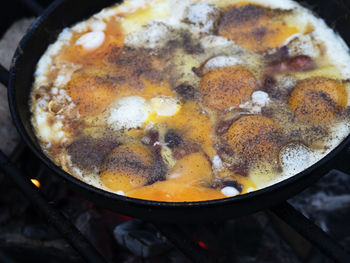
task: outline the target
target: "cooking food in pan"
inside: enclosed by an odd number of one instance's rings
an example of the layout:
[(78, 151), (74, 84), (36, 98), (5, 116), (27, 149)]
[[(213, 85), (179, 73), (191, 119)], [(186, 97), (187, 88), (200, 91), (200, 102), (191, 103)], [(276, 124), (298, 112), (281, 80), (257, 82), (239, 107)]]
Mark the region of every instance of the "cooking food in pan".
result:
[(121, 4), (106, 8), (88, 19), (63, 30), (56, 41), (50, 45), (38, 63), (31, 95), (32, 124), (42, 148), (48, 157), (70, 174), (93, 186), (121, 195), (143, 199), (174, 202), (207, 200), (225, 198), (257, 190), (293, 176), (318, 161), (338, 145), (349, 133), (349, 104), (348, 100), (350, 68), (350, 59), (347, 46), (338, 35), (310, 11), (291, 1), (187, 0), (129, 0)]

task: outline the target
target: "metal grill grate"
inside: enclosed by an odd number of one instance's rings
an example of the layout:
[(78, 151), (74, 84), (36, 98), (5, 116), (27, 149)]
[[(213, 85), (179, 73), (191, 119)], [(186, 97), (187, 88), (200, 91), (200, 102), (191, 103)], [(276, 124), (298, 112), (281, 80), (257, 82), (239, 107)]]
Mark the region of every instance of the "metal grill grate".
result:
[[(46, 218), (59, 232), (79, 253), (87, 262), (107, 262), (104, 258), (87, 240), (68, 219), (47, 202), (40, 192), (20, 170), (15, 165), (8, 161), (8, 158), (0, 151), (0, 167), (3, 172), (14, 181), (18, 187), (30, 200)], [(310, 241), (326, 255), (340, 263), (350, 262), (350, 257), (348, 253), (324, 232), (287, 203), (284, 203), (271, 209), (271, 211), (291, 226), (303, 236)], [(206, 250), (195, 242), (181, 230), (181, 226), (161, 224), (155, 226), (180, 250), (193, 262), (216, 262), (216, 259)], [(21, 2), (27, 6), (35, 15), (39, 15), (44, 10), (38, 3), (32, 0), (21, 0)], [(0, 80), (6, 87), (8, 84), (8, 72), (2, 65), (0, 68)], [(16, 262), (0, 250), (0, 262)]]

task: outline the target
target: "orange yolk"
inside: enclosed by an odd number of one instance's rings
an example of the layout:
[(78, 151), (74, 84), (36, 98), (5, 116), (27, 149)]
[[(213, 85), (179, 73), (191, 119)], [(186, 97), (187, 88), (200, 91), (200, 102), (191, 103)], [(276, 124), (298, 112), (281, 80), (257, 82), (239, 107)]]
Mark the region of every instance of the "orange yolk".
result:
[(275, 10), (254, 4), (239, 4), (230, 7), (225, 10), (223, 14), (219, 28), (219, 35), (234, 41), (236, 43), (251, 51), (258, 52), (263, 52), (268, 49), (280, 47), (288, 37), (298, 32), (298, 28), (288, 26), (278, 17), (283, 11), (279, 10)]
[(223, 198), (227, 197), (218, 190), (202, 187), (198, 187), (185, 185), (175, 182), (166, 180), (168, 181), (159, 181), (151, 185), (143, 187), (130, 191), (126, 194), (127, 196), (141, 199), (162, 201), (169, 202), (180, 202), (203, 201)]
[(120, 190), (125, 192), (145, 185), (148, 181), (151, 171), (153, 163), (153, 157), (146, 147), (140, 144), (132, 144), (128, 145), (124, 145), (117, 147), (106, 156), (101, 167), (101, 178), (103, 183), (109, 188), (114, 191)]
[(113, 87), (108, 81), (96, 76), (96, 77), (89, 75), (82, 74), (74, 77), (68, 82), (66, 86), (66, 90), (68, 94), (76, 105), (81, 115), (86, 116), (96, 115), (100, 113), (105, 109), (107, 109), (114, 100), (116, 95), (116, 91)]
[(348, 100), (348, 96), (344, 85), (335, 80), (322, 77), (315, 77), (300, 81), (292, 92), (288, 101), (290, 109), (298, 119), (311, 122), (316, 124), (334, 119), (336, 114), (345, 108)]
[(186, 102), (182, 107), (180, 111), (172, 118), (163, 117), (163, 121), (167, 124), (169, 128), (176, 130), (181, 130), (184, 134), (184, 138), (192, 141), (202, 145), (204, 152), (212, 159), (216, 152), (214, 148), (211, 136), (213, 128), (211, 123), (208, 117), (198, 106), (195, 102)]
[(248, 70), (240, 66), (235, 66), (231, 67), (219, 68), (209, 72), (202, 77), (200, 84), (200, 90), (204, 103), (209, 107), (220, 110), (224, 110), (230, 107), (236, 107), (244, 103), (250, 99), (251, 95), (256, 88), (256, 79), (254, 75)]
[(178, 161), (171, 171), (169, 171), (167, 175), (167, 179), (178, 183), (194, 186), (199, 186), (203, 183), (208, 183), (212, 177), (212, 172), (210, 163), (202, 153), (194, 153), (187, 155)]
[(63, 57), (63, 59), (79, 64), (87, 65), (93, 63), (97, 63), (101, 62), (104, 58), (106, 53), (117, 50), (121, 50), (124, 45), (124, 36), (121, 28), (120, 21), (116, 21), (116, 18), (111, 18), (106, 24), (106, 28), (104, 31), (106, 38), (101, 46), (94, 50), (85, 50), (79, 45), (74, 44), (80, 37), (86, 33), (91, 32), (89, 31), (79, 33), (75, 33), (71, 41), (71, 44), (65, 47), (65, 51)]
[(279, 126), (271, 119), (263, 116), (253, 115), (248, 116), (244, 116), (235, 121), (230, 127), (227, 133), (227, 139), (229, 144), (233, 150), (235, 155), (245, 160), (254, 161), (265, 161), (277, 158), (277, 154), (279, 149), (282, 132)]

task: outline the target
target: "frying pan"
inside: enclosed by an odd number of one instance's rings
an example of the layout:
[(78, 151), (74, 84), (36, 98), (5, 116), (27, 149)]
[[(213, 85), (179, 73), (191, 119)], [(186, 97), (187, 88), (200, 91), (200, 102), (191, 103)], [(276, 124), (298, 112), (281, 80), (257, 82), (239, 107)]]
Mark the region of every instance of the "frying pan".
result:
[[(8, 96), (11, 113), (17, 129), (24, 141), (36, 156), (59, 176), (71, 187), (88, 199), (107, 209), (127, 215), (151, 221), (159, 221), (173, 223), (207, 222), (229, 218), (234, 218), (268, 208), (278, 204), (298, 193), (335, 167), (336, 163), (347, 155), (347, 149), (350, 143), (350, 135), (341, 144), (321, 160), (307, 169), (292, 177), (269, 187), (250, 193), (230, 198), (209, 201), (193, 202), (161, 202), (136, 199), (118, 195), (99, 189), (83, 182), (68, 174), (46, 157), (39, 145), (30, 121), (30, 108), (28, 102), (33, 80), (33, 76), (37, 62), (50, 44), (54, 42), (62, 29), (89, 17), (103, 8), (113, 4), (117, 1), (109, 0), (57, 0), (34, 22), (25, 35), (19, 45), (14, 56), (10, 73)], [(329, 21), (338, 21), (336, 30), (340, 32), (348, 44), (350, 37), (346, 22), (342, 16), (350, 13), (350, 11), (342, 1), (325, 1), (316, 2), (322, 17)]]

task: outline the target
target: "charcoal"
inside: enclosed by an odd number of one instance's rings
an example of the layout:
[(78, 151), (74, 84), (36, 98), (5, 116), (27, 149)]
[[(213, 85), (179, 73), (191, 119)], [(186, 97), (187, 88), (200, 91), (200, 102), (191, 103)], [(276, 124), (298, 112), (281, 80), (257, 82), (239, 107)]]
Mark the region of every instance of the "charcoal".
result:
[(6, 223), (10, 218), (11, 217), (9, 209), (6, 207), (0, 206), (0, 225)]
[(44, 224), (37, 224), (33, 225), (25, 225), (22, 231), (24, 236), (36, 240), (51, 240), (60, 238), (60, 235), (51, 227)]
[(164, 236), (162, 236), (154, 226), (150, 224), (137, 219), (133, 219), (117, 226), (114, 230), (114, 236), (117, 241), (119, 245), (123, 246), (131, 251), (133, 254), (143, 258), (147, 258), (152, 257), (163, 254), (171, 248), (170, 244)]
[[(113, 238), (111, 234), (114, 228), (110, 226), (109, 218), (102, 216), (100, 212), (96, 209), (88, 209), (79, 215), (76, 220), (75, 223), (76, 226), (82, 233), (103, 256), (108, 260), (113, 261), (114, 253), (116, 249), (114, 245)], [(114, 223), (117, 224), (117, 222)]]
[(343, 245), (350, 246), (350, 228), (344, 226), (348, 225), (350, 218), (350, 184), (349, 175), (333, 170), (316, 183), (300, 194), (291, 199), (291, 203), (299, 210), (332, 236), (343, 243)]

